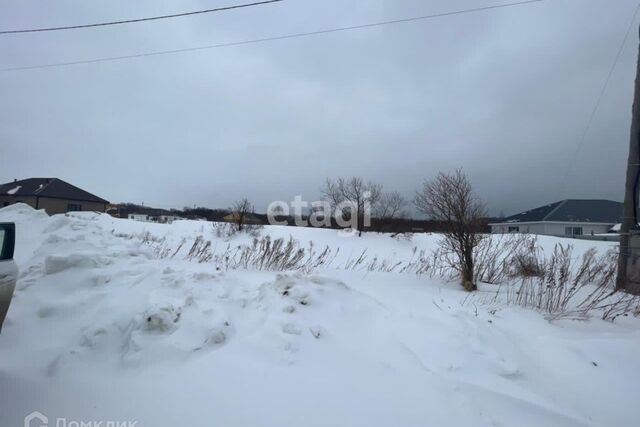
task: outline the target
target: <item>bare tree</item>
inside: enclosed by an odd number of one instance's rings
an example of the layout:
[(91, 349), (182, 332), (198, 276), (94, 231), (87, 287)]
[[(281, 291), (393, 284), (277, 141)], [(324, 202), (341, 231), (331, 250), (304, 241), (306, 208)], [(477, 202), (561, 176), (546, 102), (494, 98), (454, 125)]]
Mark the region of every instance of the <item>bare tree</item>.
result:
[(235, 202), (230, 209), (231, 210), (232, 222), (237, 225), (237, 230), (242, 231), (246, 223), (248, 217), (254, 210), (253, 206), (246, 197)]
[(382, 186), (374, 183), (370, 181), (366, 182), (360, 177), (354, 177), (347, 179), (341, 177), (334, 181), (329, 178), (327, 178), (322, 191), (326, 198), (334, 208), (339, 209), (347, 204), (351, 205), (350, 215), (355, 215), (355, 221), (354, 228), (357, 229), (360, 235), (365, 226), (369, 225), (366, 220), (369, 213), (367, 210), (372, 208), (379, 202), (382, 192)]
[(377, 231), (381, 231), (384, 225), (389, 223), (392, 220), (396, 218), (401, 218), (406, 216), (405, 208), (407, 204), (406, 200), (398, 191), (394, 191), (390, 192), (382, 193), (378, 202), (375, 206), (373, 212), (374, 216), (377, 220)]
[(474, 251), (482, 239), (481, 231), (486, 211), (484, 204), (474, 196), (471, 183), (462, 170), (459, 169), (452, 173), (441, 173), (431, 181), (425, 181), (421, 190), (417, 192), (414, 202), (418, 210), (435, 220), (442, 222), (445, 228), (442, 244), (445, 250), (453, 254), (456, 261), (455, 267), (460, 271), (463, 287), (469, 292), (477, 289), (474, 276)]

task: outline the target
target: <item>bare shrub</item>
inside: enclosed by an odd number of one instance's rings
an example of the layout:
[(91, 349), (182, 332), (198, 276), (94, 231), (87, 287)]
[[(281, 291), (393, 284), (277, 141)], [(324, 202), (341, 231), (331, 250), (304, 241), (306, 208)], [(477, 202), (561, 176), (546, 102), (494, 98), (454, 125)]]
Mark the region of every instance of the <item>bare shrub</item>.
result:
[(240, 247), (231, 259), (225, 257), (225, 268), (282, 271), (296, 270), (304, 272), (310, 272), (330, 261), (332, 253), (328, 246), (320, 251), (316, 251), (312, 242), (307, 249), (299, 246), (298, 242), (290, 237), (287, 241), (281, 238), (273, 240), (268, 236), (261, 239), (254, 239), (252, 244)]
[(366, 218), (365, 213), (368, 208), (376, 209), (382, 194), (382, 186), (371, 182), (365, 182), (361, 177), (354, 177), (347, 179), (341, 177), (334, 181), (327, 177), (322, 190), (325, 198), (331, 205), (334, 208), (338, 207), (347, 202), (355, 209), (355, 212), (349, 211), (350, 219), (354, 214), (356, 217), (356, 227), (359, 237), (365, 227), (369, 225), (364, 223)]
[(205, 241), (204, 237), (200, 235), (194, 241), (188, 253), (185, 258), (188, 260), (196, 259), (200, 262), (205, 262), (210, 260), (213, 255), (211, 251), (211, 241), (207, 240)]
[(517, 277), (542, 277), (544, 274), (544, 263), (542, 259), (542, 249), (537, 245), (537, 236), (521, 235), (516, 234), (511, 243), (506, 245), (506, 250), (510, 252), (510, 256), (507, 260), (508, 275), (512, 278)]
[(259, 236), (263, 226), (258, 224), (246, 224), (246, 223), (242, 226), (242, 230), (239, 230), (237, 224), (228, 223), (222, 222), (212, 222), (212, 230), (215, 236), (221, 240), (228, 241), (235, 236), (240, 232), (247, 234), (254, 238)]
[(392, 191), (390, 192), (385, 192), (380, 195), (379, 200), (373, 207), (373, 216), (377, 219), (376, 231), (381, 232), (383, 228), (393, 220), (398, 218), (402, 218), (406, 217), (406, 213), (405, 209), (407, 205), (406, 199), (397, 191)]
[(254, 208), (247, 198), (243, 198), (243, 199), (236, 201), (230, 209), (231, 213), (232, 222), (236, 225), (238, 231), (243, 231), (248, 218), (250, 214), (254, 212)]
[(498, 235), (490, 235), (481, 241), (477, 248), (475, 258), (475, 275), (479, 281), (491, 284), (501, 284), (513, 279), (528, 277), (541, 277), (544, 273), (544, 255), (541, 247), (539, 246), (537, 236), (525, 234), (502, 234)]
[(441, 277), (447, 280), (452, 280), (459, 276), (459, 271), (451, 266), (440, 248), (434, 251), (419, 250), (414, 246), (410, 260), (387, 259), (376, 256), (369, 256), (367, 248), (357, 255), (347, 259), (341, 268), (345, 270), (371, 272), (380, 272), (389, 273), (396, 272), (404, 274), (414, 274), (419, 276), (426, 275), (430, 277)]
[(210, 262), (216, 266), (216, 270), (231, 270), (246, 269), (276, 271), (298, 271), (309, 273), (320, 267), (331, 264), (339, 252), (333, 251), (327, 246), (318, 250), (312, 242), (306, 247), (302, 247), (291, 237), (287, 240), (281, 238), (273, 240), (268, 236), (261, 238), (254, 238), (250, 244), (236, 245), (227, 244), (225, 248), (219, 250), (213, 246), (211, 241), (201, 235), (196, 237), (185, 257), (186, 260), (203, 263)]
[(518, 277), (539, 277), (544, 274), (543, 267), (539, 262), (538, 258), (534, 255), (528, 254), (518, 253), (511, 258), (512, 275)]
[(243, 230), (243, 232), (244, 232), (250, 236), (255, 238), (259, 237), (263, 228), (263, 225), (259, 224), (246, 224)]
[(433, 267), (435, 263), (432, 257), (433, 253), (428, 253), (424, 250), (417, 251), (417, 247), (414, 246), (412, 256), (409, 261), (405, 262), (403, 266), (399, 270), (400, 273), (413, 273), (419, 276), (433, 273), (434, 269)]
[(586, 318), (597, 312), (602, 319), (612, 321), (620, 315), (637, 314), (640, 304), (640, 297), (622, 293), (615, 293), (615, 276), (617, 269), (617, 255), (612, 251), (600, 256), (593, 247), (578, 257), (573, 257), (573, 246), (557, 244), (549, 258), (542, 261), (537, 261), (537, 265), (542, 266), (542, 275), (523, 277), (519, 285), (507, 287), (506, 300), (510, 303), (533, 308), (548, 314), (550, 318), (570, 317), (575, 318)]
[(238, 229), (237, 225), (229, 223), (221, 222), (212, 222), (212, 228), (213, 232), (216, 237), (225, 241), (227, 241), (231, 238), (238, 233)]
[(484, 205), (474, 196), (471, 184), (466, 175), (460, 169), (452, 173), (441, 173), (431, 181), (425, 181), (422, 188), (416, 195), (414, 202), (418, 210), (433, 219), (442, 222), (445, 228), (440, 244), (451, 267), (460, 271), (463, 287), (468, 291), (476, 290), (476, 277), (474, 277), (474, 257), (476, 249), (483, 237), (481, 233), (483, 222), (486, 212)]

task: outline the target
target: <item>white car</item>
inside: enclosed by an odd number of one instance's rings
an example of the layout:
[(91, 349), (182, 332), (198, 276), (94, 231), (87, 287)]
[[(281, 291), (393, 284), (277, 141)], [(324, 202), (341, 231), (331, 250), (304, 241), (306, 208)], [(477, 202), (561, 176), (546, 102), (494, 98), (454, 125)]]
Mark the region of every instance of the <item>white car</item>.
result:
[(15, 288), (18, 270), (13, 258), (15, 243), (15, 225), (12, 223), (0, 223), (0, 332), (7, 313), (13, 294)]

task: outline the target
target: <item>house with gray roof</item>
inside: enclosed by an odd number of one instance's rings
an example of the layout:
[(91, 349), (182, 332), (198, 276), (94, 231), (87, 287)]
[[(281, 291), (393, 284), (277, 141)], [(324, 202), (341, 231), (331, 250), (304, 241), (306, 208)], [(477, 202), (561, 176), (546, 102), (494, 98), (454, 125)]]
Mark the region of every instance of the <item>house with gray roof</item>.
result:
[(36, 209), (43, 209), (49, 214), (65, 213), (71, 211), (92, 211), (105, 212), (108, 201), (75, 186), (58, 178), (27, 178), (29, 179), (18, 180), (0, 185), (0, 208), (16, 203), (25, 203)]
[(623, 203), (607, 200), (579, 199), (566, 199), (507, 217), (499, 222), (490, 224), (492, 233), (527, 233), (558, 236), (575, 236), (601, 234), (609, 232), (615, 225), (621, 222)]

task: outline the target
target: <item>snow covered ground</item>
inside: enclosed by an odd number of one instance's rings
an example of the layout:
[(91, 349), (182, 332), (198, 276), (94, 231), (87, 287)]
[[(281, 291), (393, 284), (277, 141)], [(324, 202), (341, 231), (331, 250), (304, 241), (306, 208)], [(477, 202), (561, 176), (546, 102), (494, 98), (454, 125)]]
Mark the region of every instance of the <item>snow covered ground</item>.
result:
[[(48, 216), (22, 204), (0, 209), (0, 220), (17, 222), (16, 262), (22, 272), (0, 340), (0, 427), (22, 426), (24, 416), (36, 410), (54, 419), (94, 421), (105, 420), (137, 421), (137, 426), (477, 426), (637, 426), (637, 399), (640, 394), (640, 319), (626, 317), (611, 323), (600, 320), (549, 322), (538, 312), (513, 306), (491, 307), (470, 303), (458, 285), (413, 274), (355, 271), (344, 268), (363, 251), (391, 262), (410, 259), (415, 249), (432, 250), (438, 237), (424, 234), (400, 239), (372, 233), (357, 239), (332, 230), (267, 226), (259, 232), (273, 238), (293, 236), (305, 248), (312, 242), (316, 251), (330, 245), (332, 262), (309, 273), (244, 270), (217, 271), (214, 263), (185, 259), (197, 235), (211, 241), (216, 253), (251, 242), (250, 236), (235, 236), (228, 242), (215, 236), (211, 223), (190, 221), (154, 225), (90, 213)], [(572, 241), (579, 253), (594, 245), (604, 252), (613, 243)], [(540, 243), (550, 247), (561, 239), (546, 237)]]

